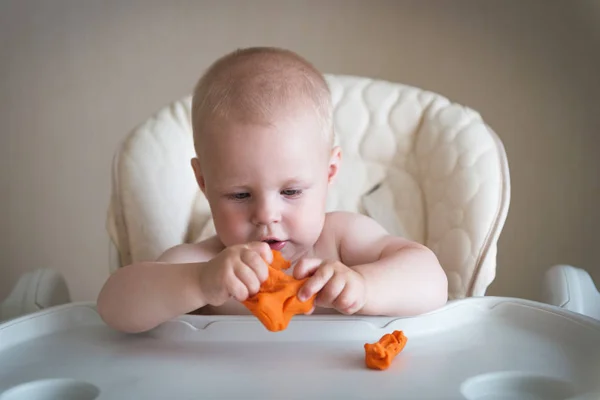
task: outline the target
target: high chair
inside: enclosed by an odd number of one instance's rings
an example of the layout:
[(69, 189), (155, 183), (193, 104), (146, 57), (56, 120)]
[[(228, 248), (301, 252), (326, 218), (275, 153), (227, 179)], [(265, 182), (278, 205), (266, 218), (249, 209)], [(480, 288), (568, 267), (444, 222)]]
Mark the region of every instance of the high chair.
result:
[[(284, 332), (269, 332), (251, 316), (185, 315), (163, 323), (134, 342), (130, 335), (118, 335), (101, 321), (94, 304), (67, 304), (0, 324), (0, 362), (10, 373), (0, 375), (0, 399), (71, 398), (85, 399), (195, 397), (241, 398), (251, 393), (258, 399), (317, 397), (487, 399), (494, 398), (597, 399), (600, 394), (596, 372), (600, 366), (600, 321), (537, 302), (484, 295), (495, 274), (497, 241), (505, 221), (510, 199), (510, 183), (505, 152), (499, 139), (474, 110), (453, 103), (439, 95), (400, 84), (358, 77), (327, 75), (335, 106), (335, 131), (343, 151), (341, 172), (328, 197), (328, 209), (367, 213), (391, 232), (428, 245), (437, 255), (449, 279), (449, 299), (464, 299), (417, 318), (312, 315), (295, 318)], [(190, 97), (172, 102), (134, 130), (120, 146), (113, 163), (112, 193), (107, 222), (111, 245), (111, 271), (137, 260), (151, 260), (178, 243), (199, 241), (215, 232), (208, 205), (196, 184), (189, 160), (194, 156), (190, 123)], [(363, 344), (373, 343), (395, 331), (405, 332), (408, 343), (387, 371), (375, 372), (366, 367)], [(19, 306), (30, 292), (47, 285), (41, 308), (60, 301), (60, 276), (38, 273), (23, 278), (5, 305)], [(561, 288), (590, 288), (570, 284), (579, 274), (566, 274), (568, 285), (556, 277), (561, 268), (549, 271), (548, 288), (564, 292)], [(298, 376), (319, 385), (299, 384)], [(432, 370), (437, 379), (431, 385)], [(549, 296), (559, 302), (562, 296)]]

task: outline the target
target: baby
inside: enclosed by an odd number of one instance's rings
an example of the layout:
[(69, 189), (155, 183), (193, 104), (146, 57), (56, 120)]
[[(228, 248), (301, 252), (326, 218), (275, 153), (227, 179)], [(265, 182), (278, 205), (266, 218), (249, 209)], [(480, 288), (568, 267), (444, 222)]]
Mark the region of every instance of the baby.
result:
[(387, 233), (378, 223), (366, 216), (347, 212), (326, 212), (327, 192), (340, 167), (341, 151), (334, 145), (331, 96), (322, 74), (311, 64), (293, 52), (274, 48), (251, 48), (233, 52), (216, 61), (200, 79), (194, 91), (192, 106), (192, 122), (196, 156), (191, 162), (199, 186), (209, 203), (217, 235), (199, 243), (182, 244), (168, 250), (154, 262), (139, 262), (123, 267), (110, 276), (99, 294), (98, 310), (105, 322), (113, 328), (127, 332), (143, 332), (179, 315), (197, 311), (215, 314), (244, 314), (250, 311), (240, 303), (257, 292), (269, 274), (267, 264), (272, 261), (272, 250), (277, 250), (294, 265), (287, 271), (298, 279), (310, 277), (297, 295), (302, 302), (317, 293), (315, 312), (337, 312), (348, 314), (407, 316), (428, 312), (444, 305), (447, 300), (447, 278), (434, 253), (422, 245)]

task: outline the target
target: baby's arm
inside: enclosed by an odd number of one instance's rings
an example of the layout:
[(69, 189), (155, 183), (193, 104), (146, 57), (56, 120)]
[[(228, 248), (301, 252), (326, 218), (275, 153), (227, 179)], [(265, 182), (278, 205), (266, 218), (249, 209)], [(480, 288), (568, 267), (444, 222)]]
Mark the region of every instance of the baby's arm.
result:
[(431, 311), (444, 305), (447, 301), (447, 278), (435, 254), (425, 246), (387, 233), (377, 222), (361, 214), (337, 213), (332, 215), (332, 224), (338, 238), (340, 256), (342, 263), (360, 273), (365, 278), (366, 298), (364, 307), (358, 313), (376, 315), (415, 315)]
[(98, 311), (105, 322), (117, 330), (134, 333), (150, 329), (171, 318), (188, 313), (204, 306), (201, 297), (200, 288), (200, 263), (211, 259), (215, 254), (210, 242), (199, 244), (183, 244), (168, 250), (155, 262), (139, 262), (120, 268), (110, 276), (100, 292), (97, 303)]
[(191, 312), (207, 305), (220, 306), (232, 297), (241, 302), (259, 291), (261, 285), (268, 277), (268, 263), (272, 262), (273, 256), (268, 244), (260, 242), (236, 245), (224, 249), (218, 239), (213, 238), (198, 244), (189, 244), (181, 245), (167, 251), (155, 262), (140, 262), (129, 265), (118, 270), (110, 276), (101, 291), (98, 300), (98, 311), (105, 322), (117, 330), (134, 333), (149, 330), (164, 322), (177, 316)]

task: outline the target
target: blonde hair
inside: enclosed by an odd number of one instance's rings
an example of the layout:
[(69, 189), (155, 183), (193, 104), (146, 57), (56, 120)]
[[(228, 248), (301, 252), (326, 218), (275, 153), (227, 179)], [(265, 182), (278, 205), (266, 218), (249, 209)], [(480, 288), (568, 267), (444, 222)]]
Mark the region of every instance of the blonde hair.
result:
[(208, 124), (219, 119), (232, 120), (243, 123), (270, 123), (283, 111), (289, 111), (294, 107), (303, 107), (315, 113), (329, 142), (333, 141), (332, 103), (329, 88), (323, 76), (311, 63), (292, 51), (271, 47), (254, 47), (234, 51), (220, 58), (212, 64), (199, 80), (194, 90), (192, 102), (192, 124), (196, 152), (199, 152), (201, 137)]

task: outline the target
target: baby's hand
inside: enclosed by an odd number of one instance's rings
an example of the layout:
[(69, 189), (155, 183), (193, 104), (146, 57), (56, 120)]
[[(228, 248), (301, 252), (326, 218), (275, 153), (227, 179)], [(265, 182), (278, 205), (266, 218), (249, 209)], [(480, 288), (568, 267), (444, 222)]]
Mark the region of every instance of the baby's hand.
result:
[(273, 255), (267, 243), (260, 242), (255, 242), (244, 245), (237, 245), (226, 248), (214, 258), (205, 264), (200, 271), (200, 287), (204, 303), (214, 306), (220, 306), (232, 297), (241, 302), (258, 292), (262, 283), (268, 278), (269, 273), (267, 264), (272, 262)]
[(353, 314), (363, 308), (366, 300), (366, 289), (365, 280), (362, 275), (338, 261), (327, 261), (316, 259), (301, 259), (294, 268), (294, 278), (301, 279), (310, 276), (309, 280), (303, 285), (298, 294), (299, 300), (304, 301), (318, 292), (315, 302), (316, 305), (327, 308), (333, 308), (345, 314)]

